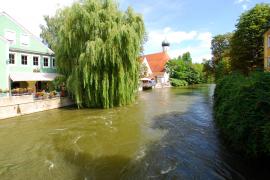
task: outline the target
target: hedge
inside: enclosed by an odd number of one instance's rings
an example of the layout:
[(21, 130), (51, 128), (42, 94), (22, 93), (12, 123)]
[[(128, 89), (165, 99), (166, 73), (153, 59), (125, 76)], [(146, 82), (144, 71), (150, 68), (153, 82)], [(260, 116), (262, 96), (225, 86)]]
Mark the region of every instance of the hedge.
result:
[(240, 74), (233, 74), (220, 79), (217, 83), (214, 96), (214, 115), (216, 123), (220, 130), (221, 134), (231, 147), (238, 152), (243, 152), (244, 155), (255, 158), (262, 157), (270, 157), (270, 73), (255, 72), (246, 77)]

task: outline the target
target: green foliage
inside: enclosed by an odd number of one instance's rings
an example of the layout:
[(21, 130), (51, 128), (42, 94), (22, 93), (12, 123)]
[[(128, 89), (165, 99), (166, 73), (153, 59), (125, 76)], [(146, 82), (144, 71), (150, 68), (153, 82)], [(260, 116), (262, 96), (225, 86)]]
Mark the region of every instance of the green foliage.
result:
[(214, 74), (215, 70), (214, 69), (214, 65), (212, 60), (208, 60), (204, 59), (202, 64), (203, 68), (202, 70), (203, 74), (204, 79), (205, 77), (206, 82), (213, 82), (214, 80)]
[(214, 76), (215, 80), (217, 80), (230, 73), (231, 71), (231, 65), (230, 67), (231, 61), (230, 53), (231, 47), (231, 39), (233, 34), (231, 33), (227, 33), (225, 34), (221, 34), (214, 37), (213, 38), (211, 42), (211, 46), (212, 54), (213, 56), (211, 60), (206, 60), (203, 62), (204, 66), (203, 71), (204, 72), (207, 79), (212, 79)]
[(251, 74), (247, 77), (239, 74), (233, 74), (225, 77), (219, 80), (216, 86), (214, 104), (215, 119), (217, 124), (220, 129), (222, 134), (231, 146), (234, 149), (238, 151), (243, 152), (249, 157), (259, 157), (270, 156), (270, 84), (270, 73), (256, 72)]
[(188, 82), (184, 81), (186, 80), (181, 80), (173, 78), (170, 78), (171, 85), (175, 87), (186, 86), (188, 86)]
[(216, 80), (218, 80), (222, 78), (226, 75), (230, 74), (231, 70), (230, 72), (231, 67), (230, 66), (230, 62), (225, 60), (221, 60), (221, 62), (220, 60), (216, 66), (215, 64), (215, 68), (214, 75)]
[(181, 59), (181, 56), (180, 57), (181, 60), (182, 58), (182, 61), (189, 63), (192, 63), (192, 60), (190, 52), (187, 52), (183, 54), (182, 57)]
[(233, 34), (231, 33), (227, 33), (225, 34), (221, 34), (214, 36), (211, 42), (211, 49), (213, 57), (212, 60), (215, 65), (218, 65), (220, 61), (225, 60), (229, 60), (230, 58), (230, 42)]
[[(204, 82), (203, 73), (203, 65), (201, 64), (192, 64), (191, 59), (190, 57), (190, 60), (184, 59), (186, 60), (180, 59), (174, 59), (169, 61), (166, 65), (167, 72), (169, 72), (171, 80), (172, 80), (172, 85), (175, 86), (185, 85), (198, 84)], [(185, 53), (186, 55), (184, 55), (181, 57), (186, 56), (186, 57), (190, 56), (190, 54), (191, 53)], [(180, 81), (175, 81), (178, 80)], [(188, 56), (187, 55), (188, 54), (189, 54)]]
[(66, 80), (65, 76), (57, 76), (54, 80), (53, 82), (52, 80), (53, 87), (54, 85), (54, 90), (60, 91), (61, 90), (61, 86), (65, 86)]
[(56, 53), (57, 64), (59, 73), (65, 76), (67, 88), (69, 92), (75, 99), (78, 107), (97, 107), (106, 108), (128, 104), (134, 100), (138, 84), (139, 70), (139, 64), (137, 60), (145, 37), (145, 31), (143, 19), (130, 8), (125, 12), (120, 11), (115, 2), (110, 0), (97, 1), (93, 0), (86, 0), (74, 4), (70, 7), (59, 10), (55, 16), (50, 18), (46, 17), (47, 27), (43, 27), (41, 35)]
[(231, 56), (232, 60), (231, 61), (233, 71), (240, 71), (247, 74), (255, 68), (263, 68), (263, 34), (267, 28), (267, 24), (270, 20), (270, 4), (257, 4), (255, 7), (244, 13), (240, 17), (236, 26), (236, 30), (232, 38), (231, 43)]
[(148, 69), (145, 63), (141, 63), (140, 66), (140, 71), (139, 69), (140, 73), (140, 78), (142, 78), (147, 77)]

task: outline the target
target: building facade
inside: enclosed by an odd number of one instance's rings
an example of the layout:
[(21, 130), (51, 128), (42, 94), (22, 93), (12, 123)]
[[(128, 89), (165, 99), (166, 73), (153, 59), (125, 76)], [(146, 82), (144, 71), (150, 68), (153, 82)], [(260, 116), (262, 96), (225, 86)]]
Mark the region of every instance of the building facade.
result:
[(266, 33), (265, 31), (264, 38), (264, 66), (265, 70), (270, 71), (270, 28)]
[(56, 61), (54, 57), (54, 52), (41, 42), (41, 40), (35, 36), (21, 25), (14, 19), (4, 12), (0, 12), (0, 90), (10, 90), (14, 88), (32, 88), (35, 92), (37, 89), (41, 89), (42, 84), (53, 80), (57, 76), (56, 71)]

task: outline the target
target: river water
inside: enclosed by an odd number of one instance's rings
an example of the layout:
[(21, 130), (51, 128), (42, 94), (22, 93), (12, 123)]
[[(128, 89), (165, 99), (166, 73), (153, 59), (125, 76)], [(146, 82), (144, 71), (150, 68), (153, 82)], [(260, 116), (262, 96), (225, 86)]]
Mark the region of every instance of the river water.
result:
[(223, 146), (213, 121), (212, 112), (212, 97), (214, 89), (213, 84), (193, 87), (174, 89), (175, 88), (156, 89), (139, 93), (136, 103), (125, 107), (104, 110), (67, 108), (53, 110), (0, 121), (0, 179), (18, 179), (27, 180), (54, 179), (59, 180), (126, 179), (243, 179), (252, 177), (253, 173), (245, 165), (238, 156), (234, 155)]

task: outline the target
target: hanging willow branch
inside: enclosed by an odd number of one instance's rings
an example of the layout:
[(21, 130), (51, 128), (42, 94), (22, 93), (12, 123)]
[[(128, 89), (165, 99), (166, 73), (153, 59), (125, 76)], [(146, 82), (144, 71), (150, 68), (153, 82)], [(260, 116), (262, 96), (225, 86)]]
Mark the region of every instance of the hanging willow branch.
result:
[[(125, 105), (131, 103), (134, 99), (138, 84), (139, 69), (139, 65), (137, 61), (144, 38), (145, 32), (143, 19), (130, 8), (125, 12), (121, 12), (114, 1), (106, 0), (101, 1), (91, 0), (86, 0), (79, 3), (75, 3), (70, 7), (60, 10), (56, 15), (49, 20), (57, 22), (57, 33), (52, 46), (56, 54), (58, 70), (62, 74), (66, 76), (67, 80), (67, 87), (69, 91), (73, 96), (79, 107), (97, 107), (106, 108)], [(47, 25), (49, 30), (49, 25), (47, 20)], [(46, 32), (45, 27), (42, 32)]]

